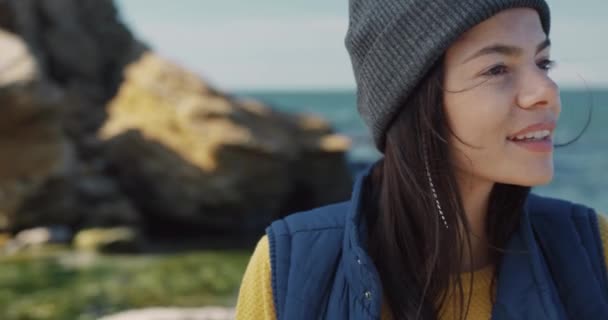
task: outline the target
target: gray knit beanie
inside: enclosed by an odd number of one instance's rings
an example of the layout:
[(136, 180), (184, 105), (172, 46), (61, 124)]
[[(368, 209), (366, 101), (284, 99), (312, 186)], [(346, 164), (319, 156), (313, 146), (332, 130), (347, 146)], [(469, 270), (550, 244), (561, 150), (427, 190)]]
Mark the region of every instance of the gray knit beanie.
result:
[(538, 10), (544, 31), (549, 36), (550, 24), (550, 10), (545, 0), (350, 0), (349, 8), (350, 18), (349, 27), (345, 40), (346, 47), (350, 55), (357, 86), (357, 108), (364, 121), (370, 129), (378, 150), (383, 151), (386, 130), (398, 112), (400, 105), (408, 96), (433, 65), (443, 54), (454, 40), (469, 29), (505, 9), (520, 7), (529, 7)]

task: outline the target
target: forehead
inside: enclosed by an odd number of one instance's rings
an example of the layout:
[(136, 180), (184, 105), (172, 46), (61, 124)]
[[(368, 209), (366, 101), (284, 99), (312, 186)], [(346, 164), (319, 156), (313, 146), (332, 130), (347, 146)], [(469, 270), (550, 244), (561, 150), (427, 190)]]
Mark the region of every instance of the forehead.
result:
[(537, 44), (546, 38), (537, 10), (529, 8), (515, 8), (502, 11), (488, 19), (475, 26), (466, 32), (449, 47), (448, 54), (460, 53), (465, 54), (479, 49), (485, 46), (499, 42), (519, 46), (525, 49), (535, 50)]

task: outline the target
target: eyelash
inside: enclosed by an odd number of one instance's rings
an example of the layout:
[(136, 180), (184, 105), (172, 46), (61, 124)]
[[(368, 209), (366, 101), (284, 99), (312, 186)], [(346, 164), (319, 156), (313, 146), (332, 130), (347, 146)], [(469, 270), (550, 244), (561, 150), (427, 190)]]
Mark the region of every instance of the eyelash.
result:
[[(503, 70), (507, 68), (505, 65), (497, 65), (486, 72), (482, 74), (485, 76), (494, 77), (500, 76), (504, 74), (504, 72), (498, 73), (498, 74), (493, 71), (497, 71), (498, 67), (502, 70)], [(545, 59), (540, 62), (540, 64), (544, 66), (543, 70), (547, 71), (553, 68), (555, 64), (555, 60)]]

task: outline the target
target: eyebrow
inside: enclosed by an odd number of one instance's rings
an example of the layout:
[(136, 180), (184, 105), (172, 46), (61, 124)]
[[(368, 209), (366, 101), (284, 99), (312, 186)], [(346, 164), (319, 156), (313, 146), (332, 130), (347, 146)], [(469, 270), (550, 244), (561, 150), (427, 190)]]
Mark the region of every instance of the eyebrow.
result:
[[(463, 64), (473, 59), (483, 55), (492, 54), (500, 54), (510, 56), (518, 56), (522, 54), (523, 50), (522, 48), (515, 46), (506, 45), (502, 44), (495, 44), (490, 46), (483, 48), (474, 54), (463, 61)], [(543, 50), (551, 45), (551, 42), (549, 38), (547, 38), (537, 46), (536, 54)]]

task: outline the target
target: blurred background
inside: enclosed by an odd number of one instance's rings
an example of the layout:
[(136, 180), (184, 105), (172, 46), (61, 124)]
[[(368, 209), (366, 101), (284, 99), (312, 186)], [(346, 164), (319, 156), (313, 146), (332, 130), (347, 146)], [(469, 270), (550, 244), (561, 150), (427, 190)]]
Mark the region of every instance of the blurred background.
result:
[[(343, 43), (348, 23), (348, 1), (204, 0), (0, 0), (0, 243), (0, 319), (149, 319), (152, 315), (168, 319), (230, 319), (248, 258), (267, 224), (280, 216), (348, 198), (354, 174), (380, 157), (355, 110), (355, 87), (350, 62)], [(535, 188), (535, 192), (582, 203), (604, 212), (608, 211), (608, 136), (604, 128), (608, 120), (608, 46), (606, 42), (608, 1), (547, 0), (552, 8), (552, 57), (558, 63), (551, 75), (561, 87), (563, 110), (557, 132), (557, 144), (577, 138), (591, 115), (588, 130), (574, 143), (555, 151), (556, 176), (550, 185)]]

